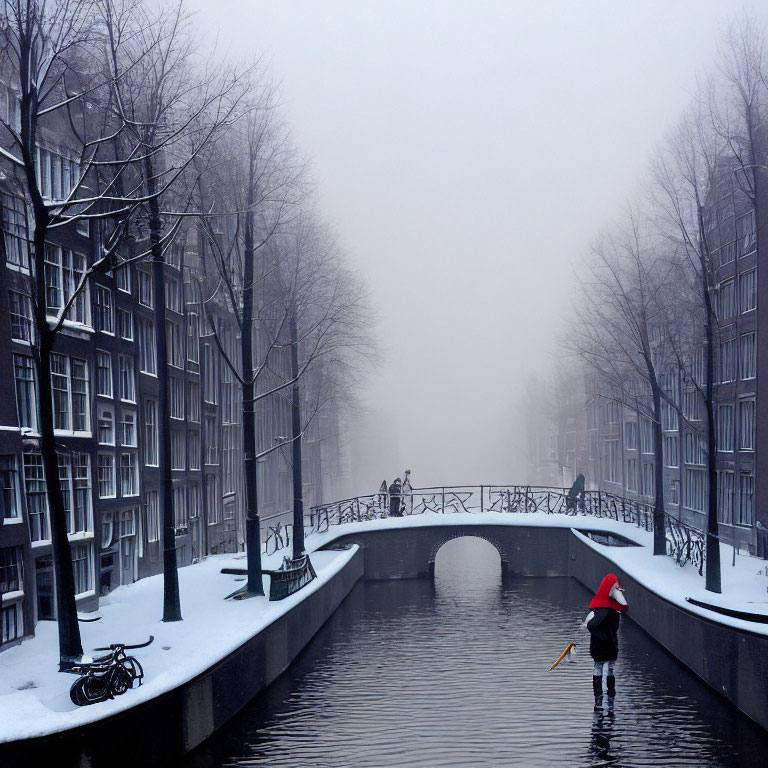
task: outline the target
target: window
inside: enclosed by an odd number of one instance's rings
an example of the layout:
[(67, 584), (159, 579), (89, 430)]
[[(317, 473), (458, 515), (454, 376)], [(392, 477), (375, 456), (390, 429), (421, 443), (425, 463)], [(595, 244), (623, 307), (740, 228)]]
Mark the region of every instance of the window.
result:
[(91, 498), (90, 456), (85, 453), (73, 453), (71, 457), (72, 467), (73, 497), (74, 501), (72, 517), (68, 517), (68, 534), (92, 531)]
[(174, 241), (169, 248), (166, 249), (165, 254), (165, 259), (167, 264), (177, 269), (180, 269), (181, 261), (181, 256), (183, 252), (183, 244), (178, 241)]
[(755, 399), (743, 399), (739, 401), (739, 448), (743, 451), (750, 451), (754, 450), (755, 421)]
[(224, 519), (233, 519), (235, 515), (236, 507), (234, 498), (230, 498), (225, 501), (223, 507), (223, 515)]
[(671, 431), (676, 432), (679, 428), (679, 417), (677, 409), (668, 403), (663, 401), (661, 405), (662, 425), (662, 429), (665, 431)]
[(199, 363), (199, 319), (197, 313), (189, 313), (187, 317), (187, 354), (188, 360), (195, 363)]
[(706, 505), (706, 469), (695, 469), (687, 468), (685, 472), (684, 506), (693, 511), (704, 512)]
[(188, 524), (188, 512), (186, 504), (186, 488), (180, 485), (174, 485), (172, 489), (172, 502), (174, 517), (174, 525), (176, 529), (185, 529)]
[(158, 466), (158, 433), (157, 410), (157, 401), (147, 399), (144, 404), (144, 454), (145, 464), (149, 466)]
[(85, 432), (90, 431), (88, 381), (88, 369), (86, 361), (75, 358), (70, 358), (70, 366), (72, 385), (72, 429), (77, 432)]
[(644, 454), (653, 454), (653, 443), (652, 422), (647, 416), (640, 416), (640, 438), (641, 452)]
[(206, 343), (203, 347), (203, 363), (204, 367), (203, 374), (203, 394), (205, 402), (213, 404), (217, 403), (216, 393), (217, 373), (217, 363), (216, 352), (210, 344)]
[(756, 235), (754, 209), (746, 213), (735, 220), (736, 230), (736, 247), (738, 256), (740, 257), (748, 255), (754, 252), (756, 247)]
[(37, 146), (37, 180), (42, 196), (50, 200), (62, 200), (68, 197), (79, 181), (79, 168), (77, 163), (69, 158), (50, 150)]
[(717, 413), (717, 443), (718, 451), (725, 452), (732, 452), (734, 449), (734, 430), (733, 405), (719, 405)]
[(217, 432), (216, 428), (215, 416), (205, 416), (205, 438), (206, 452), (205, 463), (208, 465), (214, 465), (218, 464)]
[(706, 464), (706, 452), (702, 436), (698, 433), (690, 432), (685, 432), (685, 462), (688, 464), (703, 466)]
[(739, 280), (740, 306), (740, 312), (743, 313), (756, 309), (756, 270), (751, 270), (740, 275)]
[(23, 591), (23, 572), (22, 547), (6, 547), (0, 549), (0, 595), (13, 592)]
[(28, 342), (32, 342), (32, 323), (31, 304), (28, 296), (13, 291), (9, 291), (9, 306), (11, 333), (11, 338), (17, 341)]
[(663, 441), (663, 448), (665, 465), (666, 467), (675, 468), (679, 466), (679, 440), (677, 435), (665, 435)]
[(640, 494), (646, 497), (654, 498), (655, 494), (655, 479), (654, 464), (646, 462), (642, 464), (642, 470), (640, 480)]
[(13, 354), (18, 421), (19, 427), (37, 431), (37, 403), (36, 380), (32, 358)]
[(735, 522), (739, 525), (751, 526), (753, 524), (754, 512), (754, 475), (750, 472), (740, 472), (739, 479), (739, 503), (738, 516)]
[(157, 491), (151, 490), (144, 493), (144, 505), (146, 520), (147, 538), (149, 542), (159, 541), (160, 537), (159, 497)]
[(188, 420), (195, 423), (200, 423), (200, 390), (199, 383), (195, 382), (189, 382), (188, 405)]
[(222, 493), (226, 494), (235, 492), (235, 458), (236, 448), (234, 427), (230, 426), (225, 426), (222, 430)]
[[(47, 309), (56, 316), (70, 300), (76, 291), (85, 269), (85, 255), (46, 243), (44, 259)], [(88, 304), (87, 297), (88, 289), (87, 282), (74, 300), (68, 312), (67, 319), (71, 321), (86, 324), (88, 320), (87, 310)]]
[(98, 404), (98, 422), (97, 426), (98, 434), (98, 443), (104, 445), (115, 445), (114, 422), (114, 413), (111, 405), (106, 405)]
[(0, 526), (4, 520), (20, 520), (22, 515), (21, 507), (18, 470), (16, 457), (12, 455), (0, 455)]
[(70, 429), (70, 400), (68, 366), (67, 358), (58, 354), (50, 354), (54, 419), (54, 429), (65, 430)]
[(119, 362), (119, 392), (121, 400), (129, 402), (136, 402), (135, 383), (135, 377), (134, 360), (132, 356), (120, 355), (118, 360)]
[(138, 269), (136, 273), (137, 274), (139, 303), (144, 306), (149, 308), (153, 308), (153, 284), (151, 275), (144, 270)]
[[(0, 595), (6, 595), (6, 600), (9, 593), (20, 593), (19, 598), (23, 597), (23, 563), (21, 547), (0, 548)], [(0, 643), (5, 643), (20, 638), (24, 634), (23, 623), (22, 600), (18, 599), (8, 604), (5, 600), (0, 608), (1, 624)]]
[(109, 511), (110, 512), (102, 512), (101, 518), (102, 520), (102, 532), (101, 545), (102, 549), (107, 549), (111, 547), (114, 535), (114, 523), (113, 512)]
[(603, 457), (604, 465), (604, 472), (605, 480), (609, 482), (618, 483), (621, 481), (620, 474), (620, 453), (618, 440), (608, 440), (604, 441), (605, 453)]
[(23, 269), (28, 269), (28, 236), (25, 205), (22, 199), (4, 194), (1, 196), (2, 208), (2, 221), (7, 263)]
[(206, 498), (206, 503), (209, 525), (218, 524), (220, 521), (220, 506), (221, 500), (218, 493), (217, 478), (214, 474), (208, 474), (205, 476)]
[(95, 285), (93, 290), (94, 296), (94, 326), (96, 330), (110, 334), (114, 334), (114, 321), (112, 299), (111, 291), (107, 288), (99, 285)]
[(75, 586), (75, 594), (82, 594), (93, 589), (92, 567), (93, 553), (93, 544), (80, 544), (72, 546), (72, 561)]
[(200, 435), (199, 431), (188, 431), (189, 470), (199, 470), (201, 467), (200, 461), (201, 457), (200, 448)]
[(186, 470), (186, 451), (185, 434), (183, 430), (171, 430), (171, 466), (173, 470)]
[(740, 378), (743, 380), (755, 378), (756, 364), (756, 332), (746, 333), (740, 335)]
[(731, 471), (718, 471), (718, 522), (726, 524), (732, 524), (733, 520), (734, 484), (734, 473)]
[(97, 473), (98, 493), (100, 498), (108, 498), (116, 496), (115, 489), (115, 476), (114, 455), (106, 453), (99, 453), (98, 458)]
[(139, 318), (139, 351), (140, 371), (147, 374), (156, 375), (157, 369), (154, 323), (150, 320)]
[(670, 486), (669, 503), (676, 506), (680, 503), (680, 480), (672, 480)]
[(184, 364), (184, 360), (182, 343), (181, 330), (179, 324), (171, 321), (166, 321), (167, 341), (167, 347), (168, 363), (173, 366), (179, 368), (183, 368)]
[(48, 508), (46, 492), (46, 482), (41, 454), (24, 453), (24, 470), (25, 490), (31, 541), (46, 541), (50, 539), (48, 519)]
[(686, 418), (691, 421), (698, 421), (702, 419), (701, 410), (701, 399), (697, 391), (687, 391), (683, 393), (683, 413)]
[(115, 273), (116, 285), (118, 290), (127, 293), (131, 293), (131, 264), (126, 264), (116, 268)]
[(201, 491), (199, 483), (194, 483), (189, 487), (188, 498), (188, 512), (191, 519), (197, 518), (200, 516), (201, 504)]
[(179, 280), (170, 276), (166, 276), (165, 286), (166, 296), (166, 307), (170, 310), (180, 313), (182, 312), (182, 299), (181, 288)]
[(120, 482), (121, 496), (125, 497), (138, 495), (138, 468), (135, 452), (122, 452), (120, 455)]
[(627, 459), (626, 464), (626, 469), (627, 473), (626, 478), (626, 487), (628, 491), (637, 492), (637, 459), (633, 458), (631, 459)]
[(97, 350), (96, 355), (96, 394), (102, 396), (112, 398), (113, 394), (112, 358), (110, 353), (101, 350)]
[(136, 420), (136, 412), (123, 410), (120, 423), (120, 441), (122, 446), (127, 447), (137, 447)]
[(88, 395), (87, 364), (84, 360), (71, 359), (59, 354), (51, 354), (51, 373), (54, 419), (54, 428), (58, 430), (71, 431), (85, 431), (89, 430), (88, 417)]
[(736, 381), (737, 363), (735, 339), (731, 339), (720, 343), (720, 379), (721, 383), (731, 382)]
[(185, 416), (184, 407), (184, 380), (176, 377), (168, 377), (169, 406), (169, 414), (170, 418), (183, 420)]
[(118, 325), (120, 336), (123, 340), (130, 341), (134, 341), (134, 334), (133, 315), (130, 311), (122, 309), (117, 309), (118, 321)]
[(732, 279), (722, 282), (718, 292), (719, 296), (719, 318), (721, 321), (736, 314), (736, 302), (735, 281)]

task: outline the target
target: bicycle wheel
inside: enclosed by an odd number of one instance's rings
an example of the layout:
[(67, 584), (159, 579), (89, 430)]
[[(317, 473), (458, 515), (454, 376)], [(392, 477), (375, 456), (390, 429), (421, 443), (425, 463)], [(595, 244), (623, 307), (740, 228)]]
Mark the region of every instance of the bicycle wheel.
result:
[(91, 703), (86, 697), (84, 691), (84, 687), (87, 682), (87, 677), (79, 677), (73, 684), (70, 689), (70, 698), (73, 703), (78, 706), (84, 706)]
[(132, 677), (124, 667), (118, 666), (115, 670), (110, 682), (110, 690), (113, 696), (121, 695), (127, 691), (132, 685)]

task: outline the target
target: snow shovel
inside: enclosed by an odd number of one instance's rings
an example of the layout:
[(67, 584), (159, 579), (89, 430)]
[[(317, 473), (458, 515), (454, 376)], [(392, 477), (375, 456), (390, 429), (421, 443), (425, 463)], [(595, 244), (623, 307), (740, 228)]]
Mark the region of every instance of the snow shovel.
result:
[(553, 665), (550, 667), (550, 671), (554, 670), (569, 654), (573, 653), (576, 647), (574, 643), (569, 643), (565, 649), (560, 655)]

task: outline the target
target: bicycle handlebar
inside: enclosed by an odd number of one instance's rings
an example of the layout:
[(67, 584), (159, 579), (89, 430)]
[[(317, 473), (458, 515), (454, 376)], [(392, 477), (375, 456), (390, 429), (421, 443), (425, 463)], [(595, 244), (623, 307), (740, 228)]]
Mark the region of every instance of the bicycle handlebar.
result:
[(114, 651), (120, 649), (134, 649), (146, 647), (152, 643), (154, 639), (154, 635), (150, 635), (148, 641), (140, 644), (128, 645), (121, 643), (111, 644), (105, 647), (97, 647), (92, 650), (96, 651), (101, 650), (105, 650)]

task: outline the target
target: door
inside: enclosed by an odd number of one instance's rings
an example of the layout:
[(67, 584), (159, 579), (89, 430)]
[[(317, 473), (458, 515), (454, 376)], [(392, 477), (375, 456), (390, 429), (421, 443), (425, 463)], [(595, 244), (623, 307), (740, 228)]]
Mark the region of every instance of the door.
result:
[(53, 620), (55, 617), (54, 598), (54, 586), (53, 567), (52, 556), (37, 558), (36, 564), (37, 604), (37, 620)]

